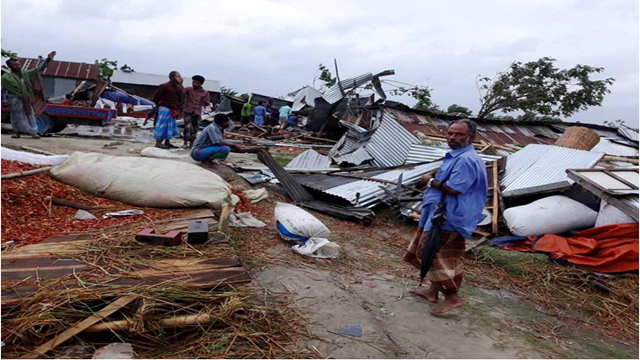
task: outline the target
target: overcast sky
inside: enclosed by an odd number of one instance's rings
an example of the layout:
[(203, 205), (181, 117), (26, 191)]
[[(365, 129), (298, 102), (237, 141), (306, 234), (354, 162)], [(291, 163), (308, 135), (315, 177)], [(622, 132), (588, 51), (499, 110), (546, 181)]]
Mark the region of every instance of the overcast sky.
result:
[[(284, 95), (305, 85), (311, 85), (319, 63), (332, 66), (334, 57), (338, 60), (341, 78), (394, 68), (397, 74), (388, 79), (430, 86), (434, 102), (445, 108), (452, 103), (464, 105), (477, 112), (479, 104), (475, 78), (478, 74), (490, 76), (506, 68), (513, 61), (532, 61), (544, 56), (555, 57), (560, 68), (579, 64), (605, 67), (604, 76), (617, 79), (602, 106), (575, 115), (569, 120), (595, 123), (622, 118), (628, 125), (638, 126), (639, 86), (639, 63), (638, 0), (575, 0), (389, 1), (367, 0), (286, 1), (110, 0), (2, 0), (1, 47), (18, 52), (20, 56), (33, 57), (57, 50), (59, 60), (90, 62), (104, 57), (129, 65), (139, 72), (165, 74), (174, 69), (187, 74), (202, 74), (240, 92), (254, 92), (275, 96)], [(413, 105), (412, 99), (397, 99)]]

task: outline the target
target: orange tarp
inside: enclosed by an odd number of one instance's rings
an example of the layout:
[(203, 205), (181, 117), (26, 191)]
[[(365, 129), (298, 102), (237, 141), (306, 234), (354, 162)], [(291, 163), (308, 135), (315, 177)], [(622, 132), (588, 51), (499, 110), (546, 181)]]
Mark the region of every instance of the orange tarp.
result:
[(639, 227), (638, 223), (610, 225), (595, 228), (576, 233), (574, 236), (568, 238), (556, 235), (545, 235), (534, 241), (535, 237), (531, 237), (519, 244), (503, 247), (507, 249), (521, 251), (532, 251), (548, 253), (553, 260), (565, 260), (576, 266), (593, 271), (605, 273), (616, 273), (639, 270)]

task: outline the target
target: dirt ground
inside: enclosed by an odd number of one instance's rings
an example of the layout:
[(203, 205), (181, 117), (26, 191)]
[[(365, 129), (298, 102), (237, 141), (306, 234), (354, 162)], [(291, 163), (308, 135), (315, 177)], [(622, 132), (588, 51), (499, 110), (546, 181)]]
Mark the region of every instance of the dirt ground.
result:
[[(564, 326), (559, 319), (522, 296), (471, 281), (465, 283), (461, 294), (468, 301), (464, 307), (440, 316), (431, 316), (428, 311), (431, 305), (424, 300), (409, 294), (409, 290), (417, 285), (417, 270), (401, 261), (401, 256), (412, 234), (413, 226), (396, 221), (390, 210), (376, 210), (377, 220), (368, 228), (314, 213), (332, 232), (331, 240), (341, 245), (341, 257), (334, 260), (316, 260), (296, 254), (278, 237), (272, 215), (277, 201), (291, 202), (277, 185), (263, 184), (255, 187), (267, 187), (271, 197), (259, 204), (262, 210), (257, 217), (269, 225), (264, 229), (232, 228), (230, 234), (236, 254), (254, 275), (256, 291), (288, 294), (295, 300), (300, 312), (308, 321), (307, 348), (314, 348), (324, 356), (340, 358), (531, 358), (552, 357), (575, 358), (638, 358), (637, 338), (634, 344), (600, 335), (588, 328)], [(98, 152), (112, 155), (139, 156), (139, 151), (151, 144), (147, 142), (125, 140), (113, 148), (103, 147), (116, 140), (57, 136), (37, 140), (27, 139), (12, 139), (3, 133), (2, 144), (16, 149), (25, 145), (60, 154), (70, 154), (75, 151)], [(245, 189), (251, 187), (228, 168), (213, 169), (233, 185)], [(258, 165), (254, 155), (232, 154), (229, 162)], [(344, 335), (341, 330), (350, 325), (356, 325), (362, 328), (362, 337)], [(549, 324), (554, 331), (552, 335), (536, 330), (535, 324)], [(185, 149), (178, 154), (187, 154)]]

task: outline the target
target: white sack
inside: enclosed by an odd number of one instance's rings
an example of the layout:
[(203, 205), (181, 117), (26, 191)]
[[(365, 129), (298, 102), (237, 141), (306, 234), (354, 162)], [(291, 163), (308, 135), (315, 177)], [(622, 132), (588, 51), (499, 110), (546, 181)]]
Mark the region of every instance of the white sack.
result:
[(94, 195), (142, 207), (171, 208), (206, 206), (217, 209), (237, 203), (238, 197), (232, 194), (228, 184), (218, 175), (193, 164), (170, 160), (135, 157), (113, 156), (95, 153), (84, 153), (76, 152), (63, 164), (52, 169), (50, 173), (54, 178)]
[(8, 160), (17, 161), (24, 163), (38, 165), (59, 165), (65, 162), (69, 157), (68, 155), (51, 155), (35, 154), (27, 152), (18, 151), (3, 147), (1, 147), (0, 154), (0, 158), (4, 160)]
[[(281, 223), (290, 233), (307, 238), (327, 238), (331, 235), (329, 229), (319, 220), (311, 214), (304, 210), (296, 206), (278, 202), (275, 209), (275, 217), (276, 221)], [(297, 240), (288, 238), (279, 232), (281, 237), (286, 240)]]
[(504, 218), (510, 230), (514, 235), (521, 236), (535, 236), (547, 234), (559, 234), (576, 229), (591, 227), (595, 224), (597, 216), (597, 212), (582, 204), (565, 196), (555, 195), (538, 200), (526, 205), (509, 208), (504, 211)]
[(173, 159), (182, 159), (187, 157), (190, 155), (183, 155), (177, 154), (168, 150), (155, 147), (146, 147), (140, 152), (141, 156), (148, 157), (162, 158)]
[(602, 200), (600, 205), (600, 209), (595, 223), (595, 227), (598, 227), (615, 224), (638, 223), (633, 218), (617, 208), (603, 200)]

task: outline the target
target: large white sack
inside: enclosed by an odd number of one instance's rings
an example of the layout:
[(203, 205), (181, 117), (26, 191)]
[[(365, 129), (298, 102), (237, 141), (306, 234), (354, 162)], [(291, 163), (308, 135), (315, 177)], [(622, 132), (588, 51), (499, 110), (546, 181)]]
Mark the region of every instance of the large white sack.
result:
[(54, 178), (92, 194), (134, 205), (146, 207), (169, 208), (207, 206), (217, 209), (229, 205), (234, 205), (239, 199), (232, 194), (228, 184), (218, 175), (193, 164), (170, 160), (135, 157), (110, 156), (102, 154), (76, 152), (63, 164), (52, 169), (50, 173)]
[(182, 159), (187, 157), (190, 155), (182, 154), (177, 154), (169, 150), (156, 147), (146, 147), (140, 152), (141, 156), (148, 157), (160, 158), (175, 159)]
[[(278, 202), (275, 209), (275, 217), (276, 221), (282, 224), (289, 233), (306, 238), (327, 238), (331, 235), (329, 229), (319, 220), (314, 216), (306, 211), (296, 206)], [(280, 232), (280, 235), (286, 240), (296, 240), (294, 239), (290, 239)]]
[(617, 208), (603, 200), (602, 200), (600, 205), (600, 209), (595, 223), (595, 227), (598, 227), (615, 224), (638, 223), (633, 218)]
[(594, 226), (597, 216), (597, 212), (582, 204), (565, 196), (555, 195), (538, 200), (526, 205), (509, 208), (504, 211), (504, 218), (510, 230), (514, 235), (521, 236), (534, 236), (548, 234), (560, 234), (571, 230), (590, 227)]
[(35, 154), (27, 152), (17, 151), (9, 148), (1, 147), (0, 154), (0, 158), (4, 160), (8, 160), (17, 161), (24, 163), (38, 165), (59, 165), (65, 162), (69, 157), (68, 155), (49, 155)]

